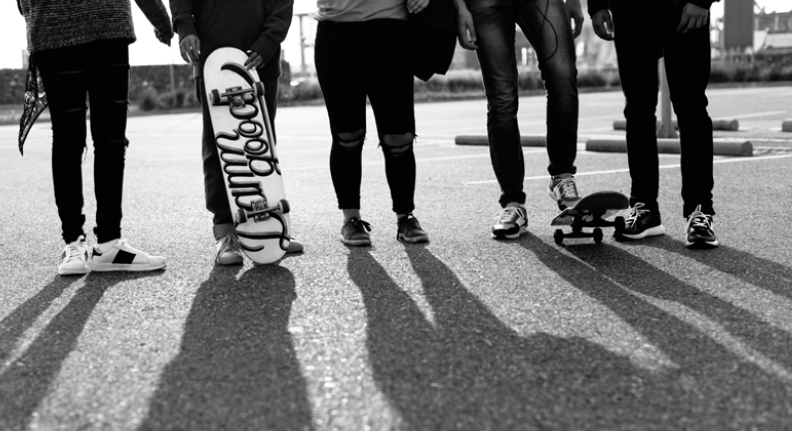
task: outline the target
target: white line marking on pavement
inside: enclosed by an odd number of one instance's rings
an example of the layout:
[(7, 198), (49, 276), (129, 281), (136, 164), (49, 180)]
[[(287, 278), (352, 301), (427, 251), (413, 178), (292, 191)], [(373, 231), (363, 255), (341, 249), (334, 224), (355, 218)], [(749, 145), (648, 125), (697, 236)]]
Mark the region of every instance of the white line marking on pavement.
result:
[(738, 119), (759, 117), (779, 115), (788, 112), (785, 110), (781, 110), (779, 111), (772, 111), (762, 112), (750, 114), (743, 114), (739, 115), (725, 116), (713, 118), (713, 120), (723, 120)]
[[(734, 163), (752, 161), (787, 158), (792, 157), (792, 154), (788, 155), (778, 155), (743, 158), (725, 159), (715, 160), (713, 164), (730, 163)], [(616, 169), (614, 170), (596, 171), (590, 172), (578, 173), (574, 176), (581, 176), (598, 175), (620, 173), (624, 173), (629, 172), (629, 169)], [(496, 183), (498, 180), (486, 180), (482, 181), (463, 182), (466, 185), (475, 185)], [(526, 177), (524, 181), (533, 180), (539, 180), (548, 179), (547, 174), (542, 176)], [(663, 165), (659, 166), (659, 169), (666, 169), (679, 168), (681, 164), (671, 164), (669, 165)]]

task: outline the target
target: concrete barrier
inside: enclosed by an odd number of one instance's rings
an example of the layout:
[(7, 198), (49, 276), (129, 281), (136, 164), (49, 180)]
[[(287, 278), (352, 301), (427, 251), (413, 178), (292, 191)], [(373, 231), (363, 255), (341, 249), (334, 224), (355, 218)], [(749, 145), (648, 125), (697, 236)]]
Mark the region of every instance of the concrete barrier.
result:
[[(735, 120), (713, 120), (713, 130), (720, 131), (739, 131), (739, 124), (738, 120), (734, 119)], [(626, 120), (616, 120), (613, 124), (614, 130), (626, 130)], [(675, 130), (679, 130), (677, 121), (673, 121), (673, 125)], [(657, 128), (660, 124), (658, 121)]]
[[(731, 140), (715, 139), (713, 151), (715, 155), (749, 157), (753, 156), (753, 147), (751, 142), (743, 140)], [(625, 139), (591, 139), (586, 142), (586, 151), (611, 152), (626, 152), (627, 148)], [(658, 139), (658, 152), (663, 153), (678, 154), (681, 152), (679, 139)]]
[(787, 132), (792, 132), (792, 120), (786, 120), (782, 122), (782, 131)]
[[(483, 146), (489, 146), (488, 137), (485, 135), (460, 135), (455, 138), (456, 145)], [(525, 147), (546, 147), (546, 136), (542, 135), (528, 136), (524, 135), (520, 137), (521, 139), (521, 145)]]

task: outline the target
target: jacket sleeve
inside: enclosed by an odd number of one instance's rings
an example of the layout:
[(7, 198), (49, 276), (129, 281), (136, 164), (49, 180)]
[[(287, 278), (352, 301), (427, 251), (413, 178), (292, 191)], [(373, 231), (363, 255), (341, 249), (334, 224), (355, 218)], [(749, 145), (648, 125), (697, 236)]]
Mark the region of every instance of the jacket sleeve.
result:
[(193, 0), (170, 0), (170, 6), (173, 17), (173, 28), (179, 35), (180, 42), (185, 37), (189, 35), (197, 35), (197, 32), (195, 24)]
[(591, 18), (593, 18), (595, 14), (600, 11), (608, 8), (607, 0), (588, 0), (588, 12)]
[(262, 33), (250, 49), (262, 56), (265, 62), (269, 63), (275, 53), (279, 49), (280, 45), (285, 39), (292, 21), (293, 7), (294, 0), (276, 0), (271, 13), (265, 20)]
[(158, 31), (164, 35), (173, 36), (173, 30), (171, 24), (171, 20), (167, 9), (161, 0), (135, 0), (138, 6), (150, 22)]

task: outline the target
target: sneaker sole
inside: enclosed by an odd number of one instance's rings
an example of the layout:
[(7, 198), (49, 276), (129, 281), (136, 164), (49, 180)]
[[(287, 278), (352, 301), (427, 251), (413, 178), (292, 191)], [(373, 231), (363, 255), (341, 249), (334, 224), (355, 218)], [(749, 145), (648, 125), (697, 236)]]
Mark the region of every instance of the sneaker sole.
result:
[(369, 246), (371, 245), (371, 241), (372, 240), (368, 239), (348, 240), (341, 236), (341, 242), (346, 245), (353, 246)]
[(95, 272), (141, 272), (158, 270), (166, 267), (166, 263), (164, 261), (162, 264), (154, 265), (142, 265), (120, 264), (92, 264), (91, 270)]
[(717, 247), (719, 246), (719, 242), (717, 240), (713, 241), (704, 241), (702, 240), (690, 242), (686, 240), (685, 244), (687, 248), (701, 247), (712, 248)]
[(494, 239), (516, 239), (520, 237), (522, 235), (527, 233), (528, 231), (526, 227), (520, 227), (519, 231), (517, 233), (513, 234), (501, 234), (494, 232), (492, 232), (491, 237)]
[(421, 236), (410, 238), (407, 237), (403, 234), (399, 234), (397, 238), (399, 241), (411, 243), (417, 243), (428, 242), (429, 240), (428, 235)]
[(85, 268), (58, 268), (58, 274), (61, 275), (83, 275), (88, 274), (89, 270), (86, 266)]
[(660, 225), (645, 230), (638, 234), (631, 234), (621, 233), (621, 237), (633, 240), (643, 239), (647, 237), (664, 235), (666, 231), (664, 225)]

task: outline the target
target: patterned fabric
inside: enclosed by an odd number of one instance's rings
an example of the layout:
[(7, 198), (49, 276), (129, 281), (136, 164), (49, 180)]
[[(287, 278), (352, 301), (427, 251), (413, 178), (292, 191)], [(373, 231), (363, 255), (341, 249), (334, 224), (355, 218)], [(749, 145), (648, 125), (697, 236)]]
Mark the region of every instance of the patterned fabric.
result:
[[(131, 42), (136, 40), (132, 19), (131, 0), (107, 0), (103, 1), (89, 0), (19, 0), (18, 4), (20, 11), (24, 16), (27, 24), (28, 50), (31, 54), (42, 50), (55, 49), (87, 43), (99, 40), (125, 39)], [(167, 10), (161, 0), (135, 0), (145, 15), (160, 32), (168, 35), (171, 31), (170, 19)]]
[(24, 98), (24, 102), (23, 113), (20, 120), (20, 124), (19, 141), (18, 145), (20, 153), (23, 154), (23, 147), (27, 136), (34, 123), (40, 114), (47, 106), (47, 96), (42, 81), (32, 57), (31, 56), (26, 81), (26, 88)]

